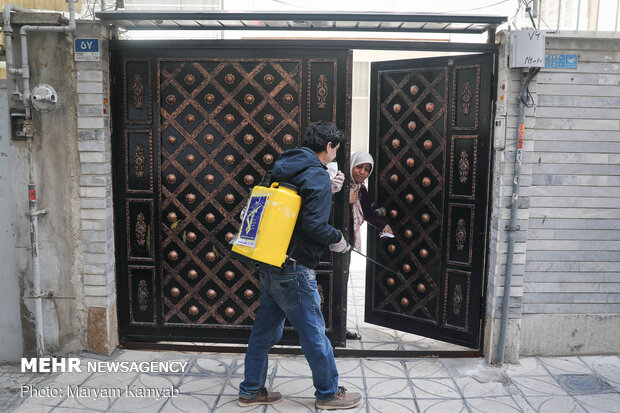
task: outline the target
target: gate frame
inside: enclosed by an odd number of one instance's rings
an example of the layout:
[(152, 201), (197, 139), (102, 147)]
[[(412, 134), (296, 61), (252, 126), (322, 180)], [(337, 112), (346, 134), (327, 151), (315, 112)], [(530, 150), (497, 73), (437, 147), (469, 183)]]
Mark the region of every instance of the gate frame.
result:
[[(233, 49), (238, 47), (271, 49), (276, 48), (299, 48), (332, 50), (336, 49), (347, 50), (388, 50), (408, 52), (418, 51), (476, 53), (489, 54), (493, 57), (491, 87), (491, 110), (490, 119), (494, 119), (497, 90), (497, 80), (499, 44), (495, 44), (495, 33), (489, 30), (487, 43), (451, 43), (387, 40), (318, 40), (314, 39), (242, 40), (192, 40), (188, 41), (170, 40), (110, 40), (110, 50), (146, 49), (165, 48), (190, 49), (200, 48), (209, 49)], [(487, 287), (489, 272), (489, 258), (491, 243), (487, 242), (485, 249), (483, 288), (481, 299), (481, 315), (480, 348), (469, 351), (422, 351), (348, 350), (337, 351), (340, 356), (363, 357), (379, 356), (392, 357), (397, 355), (411, 357), (417, 356), (474, 357), (483, 355), (487, 344), (484, 337), (486, 320), (486, 301), (488, 300)], [(151, 348), (187, 350), (187, 345), (169, 344), (165, 342), (153, 343), (120, 340), (119, 345), (124, 348), (142, 349)], [(487, 237), (489, 236), (491, 215), (493, 208), (491, 198), (493, 191), (493, 168), (495, 154), (492, 149), (489, 158), (489, 183), (487, 191)], [(229, 351), (244, 353), (246, 347), (212, 345), (191, 347), (196, 351), (216, 352)], [(294, 348), (276, 352), (284, 354), (297, 354)], [(120, 318), (120, 309), (117, 305), (117, 326)], [(350, 119), (346, 119), (347, 129), (350, 135)], [(489, 140), (493, 142), (493, 127), (491, 129)], [(114, 92), (112, 91), (111, 102), (115, 101)], [(118, 291), (113, 291), (114, 296), (118, 298)], [(352, 97), (347, 93), (348, 101)], [(118, 109), (113, 107), (111, 113)], [(119, 241), (115, 235), (115, 241)], [(352, 103), (347, 101), (348, 106)]]

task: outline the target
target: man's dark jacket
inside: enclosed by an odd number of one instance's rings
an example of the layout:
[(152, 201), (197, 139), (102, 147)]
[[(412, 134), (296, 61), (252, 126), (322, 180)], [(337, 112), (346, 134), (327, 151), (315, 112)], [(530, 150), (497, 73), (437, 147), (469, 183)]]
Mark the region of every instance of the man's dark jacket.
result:
[(295, 243), (292, 257), (301, 264), (313, 269), (315, 268), (328, 245), (339, 241), (342, 234), (328, 223), (331, 209), (331, 187), (330, 178), (325, 166), (321, 162), (314, 151), (306, 147), (284, 151), (274, 165), (272, 176), (273, 181), (290, 183), (296, 186), (302, 199), (302, 203), (297, 224), (291, 241)]

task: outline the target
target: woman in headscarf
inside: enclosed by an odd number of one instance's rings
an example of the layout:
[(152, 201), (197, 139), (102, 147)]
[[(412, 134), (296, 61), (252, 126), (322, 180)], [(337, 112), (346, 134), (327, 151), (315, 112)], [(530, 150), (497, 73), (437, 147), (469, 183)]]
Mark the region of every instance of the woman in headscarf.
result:
[[(351, 155), (351, 167), (350, 171), (351, 175), (350, 196), (349, 200), (351, 207), (350, 230), (350, 238), (349, 242), (357, 251), (361, 251), (361, 225), (365, 220), (376, 229), (383, 233), (393, 234), (391, 227), (379, 216), (373, 207), (369, 198), (368, 191), (364, 183), (374, 168), (374, 161), (372, 157), (368, 152), (358, 151)], [(346, 339), (357, 340), (362, 339), (358, 333), (346, 330)]]
[(369, 153), (362, 151), (357, 151), (351, 155), (351, 168), (350, 172), (352, 181), (350, 186), (351, 226), (352, 229), (350, 243), (356, 250), (361, 251), (361, 233), (360, 229), (363, 222), (366, 221), (373, 227), (383, 233), (393, 234), (391, 227), (378, 215), (373, 207), (369, 198), (368, 191), (364, 183), (374, 168), (374, 161), (372, 157)]

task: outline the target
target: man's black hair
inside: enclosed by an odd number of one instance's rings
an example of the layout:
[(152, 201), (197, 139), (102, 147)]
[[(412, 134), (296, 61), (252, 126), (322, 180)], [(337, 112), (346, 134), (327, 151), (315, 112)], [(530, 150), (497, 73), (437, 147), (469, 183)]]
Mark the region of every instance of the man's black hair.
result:
[(321, 121), (313, 125), (309, 125), (306, 130), (303, 142), (303, 146), (310, 148), (316, 153), (319, 153), (326, 150), (328, 142), (330, 142), (334, 148), (341, 143), (343, 139), (343, 135), (334, 124)]

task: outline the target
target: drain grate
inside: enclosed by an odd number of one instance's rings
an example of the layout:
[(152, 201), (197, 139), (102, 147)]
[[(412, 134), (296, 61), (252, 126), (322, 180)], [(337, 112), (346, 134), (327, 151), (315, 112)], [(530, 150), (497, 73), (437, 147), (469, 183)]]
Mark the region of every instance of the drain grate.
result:
[(569, 394), (574, 395), (576, 394), (581, 395), (587, 395), (608, 392), (613, 390), (609, 384), (596, 376), (591, 374), (564, 374), (555, 376), (555, 377), (558, 382)]

